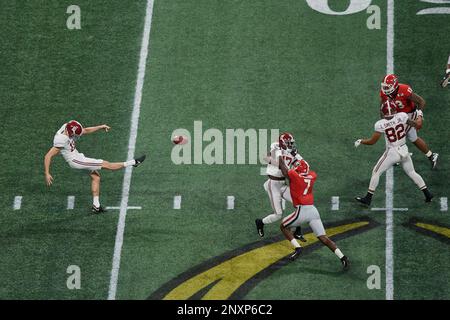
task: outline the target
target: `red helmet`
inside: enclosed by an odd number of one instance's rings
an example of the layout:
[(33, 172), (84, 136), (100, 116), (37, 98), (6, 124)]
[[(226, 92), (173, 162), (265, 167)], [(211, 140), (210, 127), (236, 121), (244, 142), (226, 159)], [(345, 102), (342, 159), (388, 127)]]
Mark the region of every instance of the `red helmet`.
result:
[(294, 163), (295, 167), (295, 171), (301, 175), (306, 175), (309, 173), (310, 167), (308, 163), (303, 159), (299, 161), (297, 161)]
[(385, 76), (381, 84), (381, 88), (382, 92), (386, 95), (389, 95), (393, 93), (398, 89), (399, 85), (397, 77), (395, 74), (389, 74)]
[(287, 149), (292, 149), (295, 145), (295, 140), (292, 134), (285, 132), (286, 133), (282, 133), (279, 137), (279, 145), (282, 149), (286, 150)]
[(66, 126), (66, 129), (70, 138), (74, 136), (78, 137), (82, 135), (83, 127), (79, 122), (75, 120), (72, 120), (68, 122)]
[(387, 100), (381, 105), (380, 112), (382, 118), (390, 119), (391, 118), (397, 113), (397, 107), (395, 103), (393, 101)]

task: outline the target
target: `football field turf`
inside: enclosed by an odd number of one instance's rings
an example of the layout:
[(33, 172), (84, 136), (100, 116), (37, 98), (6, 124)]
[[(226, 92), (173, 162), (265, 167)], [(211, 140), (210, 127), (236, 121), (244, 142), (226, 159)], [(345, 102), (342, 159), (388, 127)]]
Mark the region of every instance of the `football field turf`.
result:
[[(0, 209), (0, 299), (323, 299), (450, 299), (450, 216), (444, 201), (449, 195), (449, 161), (448, 128), (450, 91), (439, 86), (448, 56), (449, 14), (416, 14), (429, 7), (450, 7), (416, 0), (371, 1), (381, 12), (380, 29), (368, 29), (366, 8), (353, 14), (335, 15), (317, 12), (304, 0), (223, 0), (87, 1), (30, 0), (3, 2), (0, 17), (2, 33), (1, 130)], [(194, 165), (197, 147), (201, 154), (211, 142), (195, 140), (194, 123), (201, 122), (203, 133), (212, 128), (223, 135), (222, 147), (227, 145), (226, 129), (291, 131), (296, 138), (299, 151), (319, 176), (314, 188), (315, 202), (326, 228), (352, 263), (350, 271), (342, 272), (339, 260), (325, 247), (318, 245), (308, 229), (304, 256), (289, 264), (285, 258), (291, 251), (290, 243), (282, 241), (278, 223), (267, 226), (264, 240), (257, 235), (253, 221), (270, 213), (270, 202), (262, 186), (267, 178), (259, 173), (264, 164), (249, 164), (249, 145), (246, 149), (246, 163), (207, 164), (204, 160)], [(378, 114), (380, 81), (390, 68), (427, 101), (423, 128), (418, 133), (440, 157), (437, 170), (430, 170), (430, 162), (413, 144), (407, 143), (417, 171), (424, 179), (435, 197), (430, 205), (400, 167), (394, 167), (387, 191), (385, 174), (381, 179), (371, 209), (361, 207), (352, 198), (366, 193), (372, 168), (384, 150), (384, 141), (354, 149), (354, 140), (371, 136)], [(124, 171), (102, 172), (101, 204), (118, 208), (99, 215), (91, 215), (90, 176), (70, 169), (60, 155), (53, 159), (52, 168), (54, 183), (49, 189), (44, 182), (43, 159), (59, 126), (73, 118), (88, 126), (106, 123), (113, 129), (83, 137), (76, 147), (87, 156), (113, 161), (125, 161), (129, 150), (132, 113), (136, 108), (135, 95), (142, 94), (134, 154), (147, 154), (147, 161), (132, 171), (127, 210), (123, 207)], [(173, 164), (172, 132), (182, 127), (191, 133), (192, 164)], [(142, 92), (136, 82), (140, 66), (145, 22), (152, 22)], [(67, 30), (68, 5), (77, 4), (81, 11), (81, 30)], [(81, 289), (68, 289), (68, 266), (80, 267)], [(380, 269), (380, 288), (368, 289), (369, 270)], [(343, 13), (350, 3), (370, 1), (328, 1), (330, 10)], [(120, 211), (125, 219), (122, 247), (116, 242)], [(118, 281), (111, 280), (112, 266), (119, 256)], [(393, 34), (387, 31), (389, 7), (393, 10)], [(331, 197), (339, 197), (339, 210), (332, 210)], [(68, 196), (75, 196), (74, 209), (67, 209)], [(174, 196), (181, 196), (180, 209), (174, 209)], [(234, 197), (233, 209), (226, 208), (229, 195)], [(220, 151), (225, 161), (230, 150)], [(393, 230), (388, 230), (391, 212)], [(287, 202), (285, 214), (292, 212)], [(154, 10), (146, 16), (148, 5)]]

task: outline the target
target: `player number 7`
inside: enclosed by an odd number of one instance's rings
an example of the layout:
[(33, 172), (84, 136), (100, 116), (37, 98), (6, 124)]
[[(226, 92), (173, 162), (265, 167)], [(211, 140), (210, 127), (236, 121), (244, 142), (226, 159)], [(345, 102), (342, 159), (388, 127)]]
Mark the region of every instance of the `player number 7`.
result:
[(307, 195), (308, 192), (310, 187), (311, 181), (310, 179), (304, 179), (304, 181), (307, 185), (307, 187), (305, 189), (303, 193), (303, 195)]

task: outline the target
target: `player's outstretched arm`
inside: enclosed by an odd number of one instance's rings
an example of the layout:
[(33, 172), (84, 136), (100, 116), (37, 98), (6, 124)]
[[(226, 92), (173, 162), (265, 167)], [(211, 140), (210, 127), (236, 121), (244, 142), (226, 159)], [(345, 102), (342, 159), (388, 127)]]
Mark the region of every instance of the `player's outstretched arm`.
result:
[(44, 159), (44, 165), (45, 177), (47, 186), (49, 186), (52, 184), (53, 180), (53, 179), (50, 173), (50, 168), (52, 157), (58, 154), (59, 154), (60, 150), (58, 148), (54, 147), (51, 147), (45, 156)]
[(104, 124), (102, 125), (100, 125), (92, 127), (83, 128), (83, 133), (81, 134), (89, 134), (103, 129), (107, 132), (111, 129), (108, 125)]
[(413, 92), (410, 97), (411, 100), (417, 105), (420, 110), (423, 110), (426, 104), (426, 101), (419, 95)]
[(358, 147), (360, 144), (371, 145), (375, 144), (379, 139), (381, 137), (381, 133), (376, 131), (375, 131), (370, 139), (359, 139), (355, 141), (355, 147)]
[(282, 156), (279, 156), (278, 160), (279, 166), (280, 169), (284, 177), (289, 178), (289, 177), (288, 170), (289, 172), (288, 168), (282, 158)]

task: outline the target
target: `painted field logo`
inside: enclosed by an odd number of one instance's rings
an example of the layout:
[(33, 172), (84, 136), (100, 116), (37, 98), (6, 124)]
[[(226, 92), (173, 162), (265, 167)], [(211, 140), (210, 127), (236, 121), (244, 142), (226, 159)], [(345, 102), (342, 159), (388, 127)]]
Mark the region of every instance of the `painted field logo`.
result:
[[(280, 235), (270, 239), (249, 244), (245, 246), (211, 259), (187, 271), (165, 284), (151, 295), (148, 299), (182, 300), (193, 299), (211, 300), (243, 299), (249, 291), (279, 268), (289, 263), (288, 257), (292, 252), (292, 245)], [(327, 233), (333, 240), (338, 240), (362, 233), (376, 227), (377, 223), (368, 218), (360, 218), (327, 225)], [(307, 254), (323, 246), (310, 230), (304, 235), (307, 241), (304, 246), (304, 254)]]
[(225, 134), (217, 128), (210, 128), (203, 132), (203, 126), (202, 121), (194, 121), (193, 138), (190, 131), (183, 128), (177, 129), (172, 132), (172, 139), (176, 136), (183, 136), (187, 138), (187, 143), (174, 145), (171, 154), (171, 159), (173, 163), (177, 165), (184, 164), (248, 164), (252, 165), (259, 164), (267, 164), (265, 158), (271, 143), (278, 140), (279, 134), (279, 129), (270, 129), (270, 137), (268, 137), (268, 129), (226, 129)]

